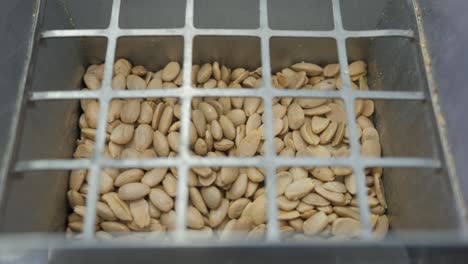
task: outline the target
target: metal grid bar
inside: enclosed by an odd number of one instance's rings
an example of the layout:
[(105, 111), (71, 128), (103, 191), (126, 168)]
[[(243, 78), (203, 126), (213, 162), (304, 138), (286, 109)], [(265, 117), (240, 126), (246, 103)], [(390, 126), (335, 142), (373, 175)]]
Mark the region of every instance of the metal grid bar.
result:
[[(47, 248), (55, 250), (66, 249), (116, 249), (132, 247), (140, 249), (151, 248), (165, 249), (172, 248), (180, 249), (181, 245), (187, 249), (194, 249), (219, 248), (229, 247), (234, 248), (251, 248), (265, 249), (265, 245), (255, 240), (236, 239), (230, 240), (220, 240), (213, 244), (213, 240), (205, 239), (195, 240), (187, 240), (179, 244), (170, 243), (166, 240), (155, 238), (128, 240), (111, 240), (107, 241), (97, 240), (71, 240), (66, 238), (62, 235), (52, 234), (45, 236), (40, 233), (34, 233), (32, 234), (3, 234), (0, 238), (0, 245), (2, 245), (2, 250), (8, 250), (14, 252), (20, 252), (17, 245), (21, 245), (21, 250), (35, 250)], [(278, 247), (288, 247), (293, 248), (298, 246), (311, 248), (316, 247), (329, 247), (326, 249), (341, 249), (345, 248), (358, 249), (365, 246), (368, 250), (373, 247), (378, 248), (384, 246), (388, 247), (433, 246), (439, 249), (445, 247), (455, 246), (456, 247), (468, 246), (468, 239), (453, 231), (434, 231), (429, 232), (407, 231), (403, 234), (389, 234), (385, 241), (371, 241), (357, 240), (349, 241), (305, 240), (291, 241), (286, 244), (280, 243), (271, 243), (275, 248)]]
[(340, 5), (340, 0), (332, 0), (333, 12), (335, 28), (337, 34), (335, 38), (337, 43), (339, 63), (340, 65), (340, 75), (343, 82), (343, 86), (341, 90), (346, 111), (349, 137), (350, 148), (351, 152), (350, 157), (355, 160), (352, 167), (355, 178), (357, 190), (357, 197), (360, 216), (360, 221), (362, 229), (361, 235), (364, 240), (372, 239), (372, 229), (370, 221), (371, 216), (368, 204), (367, 194), (365, 180), (366, 179), (364, 169), (361, 163), (361, 160), (359, 138), (357, 134), (357, 124), (355, 119), (354, 100), (351, 96), (352, 90), (351, 81), (349, 75), (348, 60), (346, 46), (346, 38), (341, 34), (340, 34), (343, 29), (342, 19)]
[[(139, 167), (144, 168), (169, 167), (176, 167), (182, 162), (186, 162), (189, 167), (198, 167), (211, 166), (214, 164), (222, 164), (227, 167), (262, 167), (264, 163), (264, 159), (259, 157), (249, 158), (224, 157), (216, 158), (209, 158), (191, 157), (188, 159), (177, 157), (172, 158), (162, 158), (142, 160), (133, 159), (115, 160), (103, 159), (100, 164), (107, 168), (118, 168), (122, 169)], [(20, 161), (16, 163), (15, 172), (21, 172), (45, 170), (70, 170), (87, 168), (92, 164), (92, 160), (86, 159), (64, 159), (62, 160), (45, 159), (41, 160), (36, 160)], [(360, 158), (364, 168), (375, 167), (384, 167), (391, 168), (395, 167), (402, 168), (441, 168), (441, 162), (433, 159), (419, 158), (394, 158), (390, 157), (378, 158)], [(343, 158), (320, 159), (303, 157), (305, 158), (275, 157), (272, 160), (277, 167), (288, 166), (315, 166), (319, 167), (330, 166), (352, 166), (355, 159)]]
[[(41, 38), (90, 37), (107, 37), (108, 41), (106, 54), (105, 73), (101, 91), (58, 91), (36, 92), (30, 94), (29, 100), (98, 99), (100, 104), (95, 151), (93, 158), (89, 160), (43, 160), (21, 161), (16, 164), (15, 171), (88, 168), (90, 172), (90, 185), (85, 222), (84, 234), (86, 239), (92, 239), (94, 235), (94, 223), (99, 182), (99, 172), (104, 167), (124, 168), (137, 167), (178, 167), (178, 194), (176, 202), (176, 211), (177, 217), (175, 237), (178, 242), (185, 241), (186, 231), (186, 211), (188, 204), (188, 170), (195, 166), (247, 166), (264, 167), (267, 176), (266, 183), (268, 206), (267, 241), (279, 241), (279, 227), (277, 219), (276, 188), (276, 168), (283, 166), (347, 166), (352, 167), (356, 176), (358, 191), (358, 198), (364, 239), (371, 239), (370, 216), (365, 189), (365, 181), (364, 168), (369, 167), (408, 167), (437, 168), (441, 166), (440, 160), (417, 158), (362, 158), (359, 152), (359, 142), (356, 131), (357, 125), (354, 118), (354, 102), (356, 98), (407, 100), (426, 100), (425, 94), (421, 92), (393, 91), (352, 91), (348, 74), (348, 66), (345, 40), (349, 38), (384, 37), (403, 37), (414, 38), (413, 30), (384, 30), (348, 31), (343, 28), (339, 0), (332, 0), (335, 29), (331, 31), (307, 31), (273, 30), (268, 28), (267, 0), (260, 0), (260, 28), (251, 30), (197, 29), (193, 27), (193, 0), (187, 0), (185, 28), (175, 29), (119, 29), (118, 24), (120, 9), (120, 0), (113, 0), (110, 26), (106, 29), (70, 30), (49, 30), (42, 33)], [(188, 140), (190, 119), (191, 99), (196, 96), (229, 96), (244, 97), (257, 96), (263, 99), (265, 109), (271, 109), (273, 97), (308, 97), (337, 98), (345, 101), (350, 136), (351, 156), (343, 159), (288, 158), (275, 156), (273, 143), (272, 112), (267, 110), (264, 115), (265, 133), (265, 155), (261, 158), (201, 158), (190, 156)], [(179, 157), (147, 160), (108, 160), (103, 157), (106, 119), (109, 103), (112, 98), (141, 98), (144, 97), (177, 97), (181, 99), (181, 127)], [(250, 36), (260, 36), (263, 75), (264, 83), (260, 89), (196, 89), (191, 87), (192, 42), (195, 35)], [(160, 90), (113, 91), (111, 87), (112, 71), (118, 37), (143, 36), (155, 36), (184, 36), (183, 84), (181, 88)], [(335, 39), (337, 43), (343, 88), (341, 91), (315, 91), (301, 90), (295, 91), (274, 89), (271, 85), (269, 49), (270, 37), (326, 37)]]
[[(116, 90), (111, 93), (111, 98), (137, 98), (160, 97), (179, 97), (181, 93), (188, 92), (194, 97), (198, 96), (215, 97), (228, 97), (232, 96), (239, 97), (261, 97), (263, 93), (263, 89), (270, 89), (262, 86), (256, 89), (235, 89), (231, 88), (213, 89), (194, 88), (190, 87), (186, 88), (161, 89), (141, 90)], [(397, 91), (356, 91), (352, 90), (349, 94), (349, 98), (355, 99), (362, 98), (384, 100), (426, 100), (425, 92)], [(77, 91), (50, 91), (32, 92), (29, 98), (31, 101), (54, 100), (77, 99), (97, 99), (99, 96), (99, 91), (75, 90)], [(271, 89), (272, 97), (307, 97), (330, 98), (339, 98), (343, 99), (343, 94), (339, 91), (303, 90), (289, 90)]]
[[(84, 220), (84, 227), (83, 234), (85, 239), (93, 239), (94, 237), (96, 212), (96, 206), (99, 196), (99, 178), (102, 167), (101, 160), (103, 159), (103, 155), (105, 144), (105, 137), (107, 121), (107, 116), (112, 90), (111, 86), (113, 69), (113, 64), (117, 42), (117, 37), (109, 30), (104, 75), (102, 86), (103, 86), (99, 91), (99, 111), (96, 135), (95, 144), (95, 149), (91, 165), (89, 169), (89, 189), (86, 204), (86, 214)], [(120, 0), (113, 0), (110, 25), (109, 28), (118, 28), (118, 24), (120, 11)]]

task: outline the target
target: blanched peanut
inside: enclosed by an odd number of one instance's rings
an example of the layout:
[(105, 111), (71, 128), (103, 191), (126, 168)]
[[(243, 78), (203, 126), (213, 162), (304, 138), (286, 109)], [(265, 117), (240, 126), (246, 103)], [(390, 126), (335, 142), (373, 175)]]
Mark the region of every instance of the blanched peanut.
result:
[(178, 75), (180, 71), (180, 67), (179, 63), (175, 62), (169, 62), (162, 71), (161, 77), (163, 81), (168, 82), (174, 80)]

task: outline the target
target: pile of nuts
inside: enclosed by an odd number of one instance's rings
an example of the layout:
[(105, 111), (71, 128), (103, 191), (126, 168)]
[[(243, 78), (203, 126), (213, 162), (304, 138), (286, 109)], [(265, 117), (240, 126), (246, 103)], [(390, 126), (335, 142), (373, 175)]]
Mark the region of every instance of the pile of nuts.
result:
[[(351, 239), (360, 237), (360, 217), (357, 205), (355, 180), (350, 167), (284, 167), (277, 171), (277, 200), (281, 234), (284, 239)], [(243, 232), (249, 238), (262, 238), (266, 230), (267, 212), (267, 200), (264, 186), (265, 176), (261, 168), (201, 167), (189, 171), (189, 204), (187, 214), (187, 227), (201, 234), (225, 238)], [(100, 172), (100, 198), (97, 204), (96, 235), (101, 238), (132, 235), (147, 236), (160, 235), (175, 228), (175, 200), (177, 193), (177, 170), (172, 168), (140, 169), (136, 168), (123, 170), (107, 168)], [(141, 159), (176, 156), (178, 151), (181, 108), (177, 98), (146, 98), (142, 99), (116, 99), (111, 101), (107, 119), (105, 157), (115, 159)], [(263, 101), (259, 98), (226, 97), (212, 98), (193, 98), (190, 127), (189, 146), (193, 155), (204, 157), (222, 157), (226, 156), (251, 157), (264, 154)], [(347, 121), (343, 103), (339, 100), (318, 98), (275, 98), (273, 102), (273, 122), (275, 150), (278, 156), (331, 158), (349, 156)], [(152, 72), (141, 66), (132, 66), (128, 60), (120, 59), (114, 63), (113, 89), (124, 90), (175, 88), (182, 84), (182, 71), (178, 62), (171, 62), (158, 72)], [(284, 69), (272, 76), (273, 85), (280, 89), (299, 89), (332, 90), (341, 89), (340, 69), (338, 64), (327, 65), (323, 68), (315, 64), (302, 62)], [(256, 88), (261, 86), (262, 78), (261, 68), (252, 71), (242, 68), (231, 69), (216, 62), (192, 66), (192, 86), (202, 88)], [(366, 181), (373, 231), (376, 238), (384, 238), (389, 226), (381, 178), (382, 168), (366, 170)], [(355, 107), (362, 156), (380, 157), (381, 151), (379, 135), (370, 118), (375, 110), (373, 100), (356, 100)], [(68, 232), (72, 235), (82, 231), (88, 183), (87, 170), (73, 170), (71, 174), (68, 195), (69, 204), (73, 210), (68, 219)], [(79, 120), (81, 135), (74, 153), (74, 158), (90, 158), (93, 154), (99, 104), (94, 100), (81, 100), (83, 113)], [(348, 66), (354, 89), (368, 90), (365, 61), (355, 61)], [(83, 78), (88, 90), (100, 89), (103, 74), (103, 65), (90, 65)]]

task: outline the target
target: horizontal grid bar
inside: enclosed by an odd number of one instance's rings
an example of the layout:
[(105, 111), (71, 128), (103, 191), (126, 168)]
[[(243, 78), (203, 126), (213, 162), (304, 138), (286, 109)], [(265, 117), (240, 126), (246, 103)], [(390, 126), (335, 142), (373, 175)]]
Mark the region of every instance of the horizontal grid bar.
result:
[(108, 29), (65, 29), (61, 30), (47, 30), (42, 32), (41, 34), (41, 38), (56, 38), (77, 37), (106, 37), (108, 34)]
[[(179, 97), (184, 96), (184, 93), (190, 93), (192, 97), (262, 97), (265, 88), (250, 89), (218, 88), (211, 89), (193, 88), (175, 88), (171, 89), (120, 90), (114, 90), (108, 94), (112, 98), (140, 98), (163, 97)], [(349, 93), (351, 99), (363, 98), (381, 100), (426, 100), (425, 92), (397, 91), (353, 91)], [(80, 99), (95, 99), (99, 98), (99, 91), (78, 90), (76, 91), (44, 91), (30, 93), (29, 101), (55, 100)], [(272, 89), (272, 93), (273, 97), (307, 97), (328, 98), (343, 98), (342, 92), (338, 91), (305, 90)]]
[[(113, 31), (117, 36), (121, 37), (144, 36), (181, 36), (186, 35), (187, 28), (176, 28), (172, 29), (168, 28), (166, 29), (118, 29)], [(42, 38), (52, 38), (75, 37), (105, 37), (107, 33), (106, 29), (102, 30), (96, 29), (90, 29), (84, 30), (79, 29), (75, 30), (50, 30), (44, 31), (41, 35)], [(259, 36), (260, 31), (255, 29), (251, 30), (245, 29), (240, 30), (236, 29), (231, 29), (227, 30), (221, 29), (198, 29), (192, 28), (191, 31), (193, 35), (205, 35), (228, 36)]]
[(387, 30), (373, 30), (351, 31), (344, 30), (336, 31), (338, 30), (326, 31), (314, 31), (292, 30), (269, 30), (269, 37), (304, 37), (327, 38), (336, 38), (337, 35), (343, 36), (345, 38), (359, 38), (382, 37), (403, 37), (414, 38), (414, 32), (411, 30), (404, 30), (391, 29)]
[[(6, 233), (0, 236), (0, 248), (14, 252), (18, 252), (39, 249), (52, 249), (56, 250), (65, 249), (115, 249), (118, 247), (128, 249), (129, 247), (138, 248), (152, 248), (162, 250), (170, 248), (178, 248), (182, 247), (187, 248), (217, 248), (224, 247), (228, 249), (237, 248), (260, 248), (271, 247), (271, 250), (275, 250), (279, 246), (283, 248), (288, 247), (294, 248), (299, 246), (308, 248), (319, 247), (343, 248), (348, 249), (363, 247), (401, 246), (433, 246), (439, 248), (449, 246), (468, 246), (468, 239), (455, 230), (448, 230), (446, 231), (438, 231), (424, 232), (410, 231), (400, 232), (396, 234), (390, 233), (383, 241), (347, 240), (305, 240), (289, 241), (288, 243), (280, 242), (273, 242), (254, 240), (247, 240), (244, 238), (228, 240), (218, 239), (201, 239), (181, 241), (174, 242), (172, 239), (150, 238), (145, 239), (109, 240), (90, 240), (68, 239), (62, 234), (53, 234), (45, 235), (42, 233), (16, 233), (14, 234)], [(166, 237), (172, 237), (173, 233), (168, 233)]]
[(242, 97), (257, 96), (261, 96), (261, 91), (258, 89), (237, 89), (231, 88), (213, 89), (209, 89), (186, 87), (182, 87), (184, 88), (166, 89), (140, 90), (135, 90), (131, 91), (127, 90), (118, 91), (113, 95), (117, 98), (123, 98), (130, 97), (128, 98), (151, 97), (182, 97), (188, 95), (192, 97), (200, 96), (213, 97), (229, 96), (234, 97)]
[[(102, 89), (99, 90), (99, 106), (97, 122), (97, 126), (95, 140), (93, 156), (91, 164), (89, 168), (88, 179), (89, 188), (86, 199), (86, 209), (84, 218), (83, 233), (84, 239), (94, 239), (96, 226), (95, 224), (97, 205), (100, 195), (99, 189), (100, 179), (100, 175), (102, 167), (101, 163), (104, 158), (105, 140), (107, 121), (107, 116), (109, 111), (110, 97), (112, 81), (113, 68), (117, 42), (116, 36), (109, 30), (107, 37), (108, 38), (106, 52), (104, 70), (104, 74), (102, 82)], [(109, 29), (117, 28), (120, 11), (120, 0), (112, 0), (112, 8)]]
[[(425, 100), (425, 94), (422, 92), (398, 91), (357, 91), (353, 90), (346, 93), (346, 98), (353, 100), (357, 98), (379, 99), (398, 100)], [(340, 91), (331, 91), (309, 90), (305, 89), (299, 90), (288, 90), (274, 89), (273, 93), (274, 97), (303, 97), (336, 98), (340, 98), (344, 99), (344, 94)]]
[[(230, 167), (260, 167), (264, 166), (264, 157), (242, 158), (234, 157), (204, 158), (192, 156), (194, 157), (182, 158), (178, 157), (170, 158), (144, 159), (145, 160), (135, 159), (130, 159), (114, 160), (106, 159), (101, 161), (102, 167), (109, 168), (132, 168), (139, 167), (143, 168), (170, 167), (176, 167), (183, 162), (190, 167), (219, 167), (223, 166)], [(47, 159), (41, 159), (39, 160), (32, 160), (18, 161), (15, 168), (15, 172), (20, 172), (42, 170), (70, 170), (87, 168), (93, 161), (86, 159), (65, 159), (61, 160)], [(359, 162), (365, 167), (412, 168), (440, 168), (442, 163), (438, 160), (425, 158), (395, 158), (390, 157), (386, 158), (361, 158)], [(288, 167), (314, 166), (318, 167), (331, 166), (352, 166), (357, 160), (350, 158), (325, 159), (309, 158), (305, 157), (299, 158), (279, 157), (279, 156), (274, 157), (272, 166), (277, 167), (290, 166)]]
[(440, 160), (425, 158), (396, 158), (389, 157), (385, 158), (361, 158), (361, 164), (365, 167), (369, 168), (371, 167), (406, 168), (439, 168), (443, 165)]
[(183, 90), (181, 104), (181, 111), (180, 124), (181, 122), (179, 145), (179, 155), (181, 159), (177, 166), (178, 179), (177, 186), (177, 197), (175, 201), (176, 221), (175, 225), (176, 229), (175, 238), (177, 242), (183, 242), (186, 240), (187, 228), (187, 214), (189, 197), (188, 196), (188, 178), (189, 168), (185, 160), (190, 159), (189, 140), (189, 130), (191, 107), (191, 102), (192, 96), (189, 91), (190, 87), (192, 71), (193, 36), (191, 32), (193, 28), (193, 24), (194, 0), (186, 0), (185, 27), (186, 31), (184, 35), (183, 69), (182, 88)]
[(286, 166), (294, 167), (307, 166), (323, 167), (326, 166), (352, 166), (358, 162), (365, 167), (381, 167), (404, 168), (441, 168), (441, 163), (439, 160), (420, 158), (371, 158), (373, 159), (361, 157), (359, 160), (352, 158), (328, 159), (306, 158), (292, 158), (276, 157), (274, 161), (277, 167)]
[(56, 100), (79, 99), (98, 99), (100, 94), (99, 90), (68, 90), (66, 91), (47, 91), (31, 92), (29, 98), (30, 101), (52, 100)]
[(365, 30), (353, 31), (343, 30), (345, 38), (362, 38), (381, 37), (403, 37), (414, 38), (415, 34), (414, 34), (413, 30), (404, 30), (392, 29), (389, 29), (385, 30)]
[(355, 91), (353, 90), (350, 94), (352, 98), (356, 99), (357, 98), (363, 98), (379, 100), (425, 100), (426, 98), (425, 93), (421, 91), (414, 91), (416, 92), (410, 91)]
[[(273, 37), (305, 37), (328, 38), (335, 38), (338, 34), (336, 30), (326, 31), (283, 30), (277, 30), (267, 29), (263, 30), (257, 29), (206, 29), (192, 28), (191, 31), (194, 36), (212, 35), (221, 36), (256, 36), (264, 35), (268, 38)], [(373, 30), (351, 31), (343, 30), (338, 33), (346, 38), (359, 38), (382, 37), (404, 37), (413, 38), (415, 33), (411, 30), (388, 29), (386, 30)], [(41, 33), (41, 38), (54, 38), (77, 37), (107, 37), (109, 29), (68, 29), (66, 30), (47, 30)], [(164, 29), (112, 29), (113, 34), (115, 34), (119, 37), (144, 36), (183, 36), (187, 30), (184, 28)]]
[(88, 168), (93, 162), (89, 159), (39, 159), (35, 160), (30, 160), (20, 161), (16, 162), (15, 172), (19, 172), (41, 170), (68, 170), (81, 169)]

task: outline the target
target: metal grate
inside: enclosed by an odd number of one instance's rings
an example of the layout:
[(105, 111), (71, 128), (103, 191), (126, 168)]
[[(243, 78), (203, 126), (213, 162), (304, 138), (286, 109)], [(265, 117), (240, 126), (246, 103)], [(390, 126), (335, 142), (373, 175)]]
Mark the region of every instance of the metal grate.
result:
[[(260, 0), (260, 27), (256, 29), (202, 29), (194, 27), (194, 0), (186, 0), (185, 27), (173, 29), (119, 29), (119, 17), (121, 6), (121, 0), (113, 0), (109, 27), (102, 29), (81, 29), (47, 30), (40, 33), (39, 39), (79, 37), (105, 37), (107, 41), (107, 48), (105, 56), (105, 71), (101, 89), (94, 91), (37, 91), (30, 94), (28, 100), (33, 101), (76, 99), (99, 99), (99, 115), (94, 155), (92, 159), (75, 160), (67, 159), (49, 159), (18, 161), (15, 166), (15, 172), (46, 170), (58, 170), (89, 169), (90, 176), (84, 227), (84, 239), (94, 239), (96, 204), (98, 200), (99, 173), (102, 168), (175, 167), (178, 172), (178, 195), (176, 201), (176, 210), (177, 219), (175, 237), (176, 242), (187, 240), (186, 219), (186, 211), (188, 204), (188, 173), (190, 168), (206, 166), (255, 167), (264, 168), (266, 176), (266, 190), (268, 202), (267, 241), (276, 242), (280, 240), (276, 198), (276, 169), (283, 166), (343, 166), (352, 167), (357, 183), (357, 194), (364, 240), (373, 240), (366, 190), (364, 169), (372, 167), (413, 168), (442, 168), (442, 160), (427, 158), (367, 158), (361, 157), (354, 110), (354, 101), (359, 98), (374, 99), (409, 100), (427, 100), (425, 91), (352, 91), (348, 70), (346, 39), (353, 38), (399, 37), (414, 39), (416, 34), (411, 30), (398, 30), (394, 29), (378, 30), (348, 31), (344, 28), (339, 0), (332, 0), (334, 29), (329, 31), (289, 30), (272, 30), (268, 25), (267, 0)], [(181, 102), (181, 126), (179, 152), (177, 157), (148, 160), (109, 160), (104, 158), (106, 118), (110, 101), (116, 98), (143, 98), (146, 97), (178, 97)], [(202, 158), (191, 156), (189, 149), (189, 130), (191, 102), (193, 97), (261, 97), (264, 103), (265, 147), (265, 156), (250, 158)], [(343, 100), (347, 117), (351, 154), (348, 158), (328, 159), (306, 158), (289, 158), (276, 156), (274, 149), (272, 102), (274, 97), (303, 97), (334, 98)], [(162, 90), (132, 90), (114, 91), (111, 87), (112, 74), (118, 38), (131, 36), (184, 36), (183, 66), (184, 72), (182, 87), (176, 89)], [(255, 36), (261, 38), (261, 57), (263, 76), (262, 88), (254, 89), (197, 89), (190, 86), (193, 42), (194, 36)], [(343, 88), (338, 91), (294, 90), (282, 90), (274, 89), (271, 84), (270, 52), (270, 41), (271, 37), (302, 37), (333, 38), (337, 44), (341, 78), (343, 82)]]

